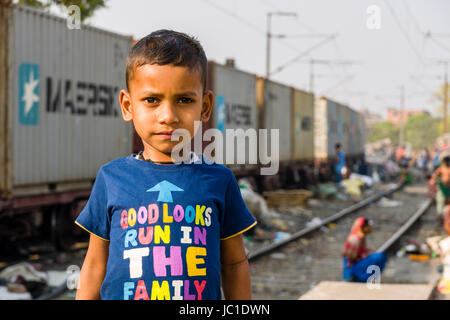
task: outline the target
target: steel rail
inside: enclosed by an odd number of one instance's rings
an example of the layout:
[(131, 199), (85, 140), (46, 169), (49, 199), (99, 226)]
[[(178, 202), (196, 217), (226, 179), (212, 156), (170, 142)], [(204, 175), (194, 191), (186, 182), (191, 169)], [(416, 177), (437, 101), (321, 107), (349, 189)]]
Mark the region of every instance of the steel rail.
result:
[(248, 256), (248, 261), (252, 261), (297, 239), (316, 230), (325, 225), (331, 222), (335, 221), (344, 216), (354, 212), (372, 203), (381, 199), (382, 197), (387, 196), (399, 190), (403, 185), (403, 183), (400, 183), (387, 190), (381, 191), (351, 206), (346, 208), (327, 218), (323, 219), (321, 223), (300, 230), (289, 237), (285, 239), (275, 242), (269, 245), (249, 253)]
[(424, 214), (431, 205), (433, 203), (433, 199), (429, 198), (423, 202), (417, 211), (408, 219), (406, 223), (401, 226), (387, 241), (376, 250), (376, 252), (383, 252), (388, 250), (406, 231)]

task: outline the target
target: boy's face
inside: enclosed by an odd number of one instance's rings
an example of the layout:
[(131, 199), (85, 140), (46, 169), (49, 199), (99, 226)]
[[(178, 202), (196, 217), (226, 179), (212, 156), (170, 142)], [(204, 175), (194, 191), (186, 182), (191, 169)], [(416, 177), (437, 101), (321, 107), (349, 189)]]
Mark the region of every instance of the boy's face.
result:
[(156, 158), (161, 155), (169, 156), (173, 148), (180, 141), (171, 141), (171, 134), (174, 130), (182, 128), (188, 130), (191, 136), (194, 137), (194, 121), (205, 121), (209, 119), (213, 102), (213, 95), (211, 91), (204, 93), (201, 78), (199, 71), (187, 67), (168, 65), (154, 65), (146, 64), (135, 69), (133, 76), (129, 83), (129, 92), (123, 89), (120, 94), (120, 102), (124, 121), (132, 121), (136, 131), (141, 138), (145, 148), (150, 148), (149, 154)]

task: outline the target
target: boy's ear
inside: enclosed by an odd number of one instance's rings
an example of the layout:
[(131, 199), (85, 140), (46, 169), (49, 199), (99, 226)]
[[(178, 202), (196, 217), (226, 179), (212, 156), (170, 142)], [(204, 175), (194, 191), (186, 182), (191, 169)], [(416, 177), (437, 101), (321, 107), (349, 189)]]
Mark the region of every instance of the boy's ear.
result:
[(203, 102), (201, 114), (201, 121), (203, 122), (207, 122), (209, 119), (210, 118), (214, 102), (214, 95), (212, 91), (211, 90), (207, 90), (203, 98)]
[(132, 121), (133, 117), (133, 112), (131, 102), (131, 98), (128, 91), (124, 90), (121, 90), (119, 96), (119, 100), (121, 107), (122, 114), (124, 121), (128, 122)]

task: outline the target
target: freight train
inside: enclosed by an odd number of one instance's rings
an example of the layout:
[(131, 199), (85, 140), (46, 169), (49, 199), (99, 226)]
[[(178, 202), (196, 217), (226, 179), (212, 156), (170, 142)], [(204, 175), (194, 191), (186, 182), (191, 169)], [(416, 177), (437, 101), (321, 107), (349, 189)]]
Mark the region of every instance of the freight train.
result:
[[(86, 25), (74, 30), (68, 28), (65, 19), (32, 8), (2, 3), (0, 7), (0, 244), (6, 244), (6, 240), (26, 238), (43, 233), (59, 248), (67, 248), (69, 235), (85, 234), (72, 223), (85, 204), (99, 168), (107, 162), (142, 150), (142, 144), (131, 124), (123, 121), (118, 100), (118, 92), (125, 87), (125, 69), (126, 57), (133, 43), (132, 37), (117, 34)], [(329, 175), (334, 156), (334, 146), (338, 141), (342, 144), (350, 163), (364, 157), (364, 119), (360, 114), (348, 107), (324, 97), (316, 97), (310, 93), (239, 70), (231, 64), (224, 65), (209, 60), (207, 85), (215, 94), (215, 105), (210, 120), (203, 124), (203, 129), (214, 128), (224, 132), (228, 129), (279, 129), (279, 169), (277, 175), (259, 175), (260, 163), (246, 164), (227, 164), (238, 178), (247, 177), (253, 180), (259, 191), (281, 188), (297, 188), (316, 181), (317, 177)], [(235, 153), (247, 153), (248, 144), (241, 150), (236, 149)]]

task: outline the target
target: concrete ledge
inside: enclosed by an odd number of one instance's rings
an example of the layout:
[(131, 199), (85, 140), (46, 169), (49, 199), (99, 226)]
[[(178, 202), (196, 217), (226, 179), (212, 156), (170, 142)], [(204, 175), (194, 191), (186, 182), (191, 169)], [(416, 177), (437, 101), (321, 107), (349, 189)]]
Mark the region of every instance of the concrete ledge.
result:
[(357, 283), (330, 281), (323, 281), (310, 290), (299, 298), (299, 300), (428, 300), (431, 296), (434, 286), (431, 284), (390, 284), (380, 283), (380, 289), (370, 289), (366, 283)]

